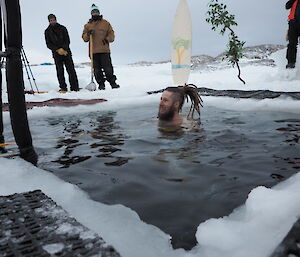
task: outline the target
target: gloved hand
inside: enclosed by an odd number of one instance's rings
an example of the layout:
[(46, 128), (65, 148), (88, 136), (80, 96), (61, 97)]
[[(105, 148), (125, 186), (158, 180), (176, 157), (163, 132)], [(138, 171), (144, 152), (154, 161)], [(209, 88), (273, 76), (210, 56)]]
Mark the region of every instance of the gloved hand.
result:
[(67, 56), (68, 54), (68, 52), (62, 48), (60, 48), (55, 51), (60, 55), (62, 55)]
[(109, 41), (107, 39), (103, 39), (105, 40), (102, 40), (103, 45), (108, 44), (109, 44)]
[(63, 55), (66, 56), (68, 55), (68, 52), (67, 51), (63, 49)]

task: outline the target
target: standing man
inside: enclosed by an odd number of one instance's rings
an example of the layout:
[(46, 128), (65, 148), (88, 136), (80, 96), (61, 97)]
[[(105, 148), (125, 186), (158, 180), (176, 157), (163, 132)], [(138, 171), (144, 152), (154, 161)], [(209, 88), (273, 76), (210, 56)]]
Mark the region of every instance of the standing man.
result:
[(286, 57), (288, 61), (288, 63), (286, 66), (287, 69), (295, 68), (296, 59), (297, 51), (298, 38), (300, 35), (300, 8), (299, 4), (300, 4), (299, 0), (289, 0), (286, 4), (286, 9), (291, 9), (288, 17), (289, 21), (288, 38), (289, 43), (288, 44), (287, 52)]
[(71, 91), (79, 91), (79, 87), (78, 82), (77, 75), (75, 70), (71, 52), (69, 45), (70, 45), (70, 39), (66, 27), (57, 23), (56, 16), (53, 14), (49, 14), (48, 17), (49, 25), (45, 32), (45, 39), (47, 47), (52, 50), (52, 54), (56, 65), (57, 76), (59, 83), (60, 91), (67, 91), (67, 85), (65, 81), (64, 70), (64, 65), (65, 65), (67, 72), (69, 76), (69, 80)]
[(119, 88), (119, 86), (116, 82), (116, 77), (114, 74), (114, 70), (112, 65), (110, 53), (110, 49), (109, 45), (113, 42), (115, 38), (114, 31), (110, 23), (104, 19), (99, 10), (97, 6), (94, 3), (91, 8), (91, 14), (92, 16), (88, 23), (84, 25), (84, 29), (82, 35), (84, 42), (88, 42), (91, 44), (90, 49), (92, 49), (93, 58), (91, 58), (93, 62), (94, 70), (94, 74), (100, 90), (105, 90), (105, 79), (109, 82), (112, 88)]

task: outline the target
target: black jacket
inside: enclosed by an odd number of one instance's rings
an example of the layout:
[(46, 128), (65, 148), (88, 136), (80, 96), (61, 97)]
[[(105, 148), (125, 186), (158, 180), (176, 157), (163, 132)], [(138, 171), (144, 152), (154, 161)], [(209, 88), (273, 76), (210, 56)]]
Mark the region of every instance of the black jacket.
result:
[(69, 46), (70, 44), (70, 39), (66, 27), (58, 23), (55, 25), (49, 25), (45, 31), (45, 39), (47, 47), (53, 52), (53, 55), (58, 55), (56, 52), (57, 49), (62, 48), (67, 51), (70, 55), (71, 53)]
[(293, 4), (296, 0), (290, 0), (286, 3), (286, 7), (285, 5), (286, 9), (290, 9), (291, 8)]
[[(293, 20), (298, 21), (299, 23), (300, 19), (300, 0), (299, 0), (296, 7), (295, 13), (293, 14), (294, 18)], [(291, 9), (296, 0), (289, 0), (286, 4), (286, 9)], [(289, 18), (290, 20), (290, 17)]]

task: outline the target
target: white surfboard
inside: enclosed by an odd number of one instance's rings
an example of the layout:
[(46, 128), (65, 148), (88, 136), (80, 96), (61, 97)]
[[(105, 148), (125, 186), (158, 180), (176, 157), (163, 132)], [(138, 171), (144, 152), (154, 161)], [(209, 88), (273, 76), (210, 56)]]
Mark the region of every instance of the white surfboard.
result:
[(186, 0), (180, 0), (176, 12), (173, 25), (172, 38), (171, 45), (172, 49), (171, 56), (172, 69), (173, 79), (175, 85), (183, 85), (187, 83), (189, 78), (191, 62), (192, 38), (192, 23), (188, 5)]

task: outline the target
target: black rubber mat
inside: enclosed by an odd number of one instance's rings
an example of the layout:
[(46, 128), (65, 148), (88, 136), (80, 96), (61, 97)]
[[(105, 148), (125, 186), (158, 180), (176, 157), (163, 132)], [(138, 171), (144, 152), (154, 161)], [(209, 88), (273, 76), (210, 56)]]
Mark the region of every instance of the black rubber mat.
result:
[(297, 220), (299, 221), (295, 224), (286, 237), (283, 241), (277, 248), (271, 257), (300, 257), (300, 220)]
[(39, 190), (31, 192), (11, 195), (11, 196), (0, 197), (0, 257), (23, 257), (66, 256), (91, 256), (116, 257), (120, 256), (113, 247), (107, 245), (102, 238), (79, 223), (51, 199)]
[[(263, 99), (272, 99), (280, 97), (289, 97), (296, 100), (300, 100), (300, 92), (285, 92), (281, 91), (259, 90), (252, 90), (248, 91), (244, 90), (217, 90), (209, 88), (201, 87), (197, 89), (201, 96), (224, 96), (234, 98), (242, 98)], [(161, 93), (165, 90), (162, 89), (160, 90), (147, 92), (147, 94), (152, 94)]]

